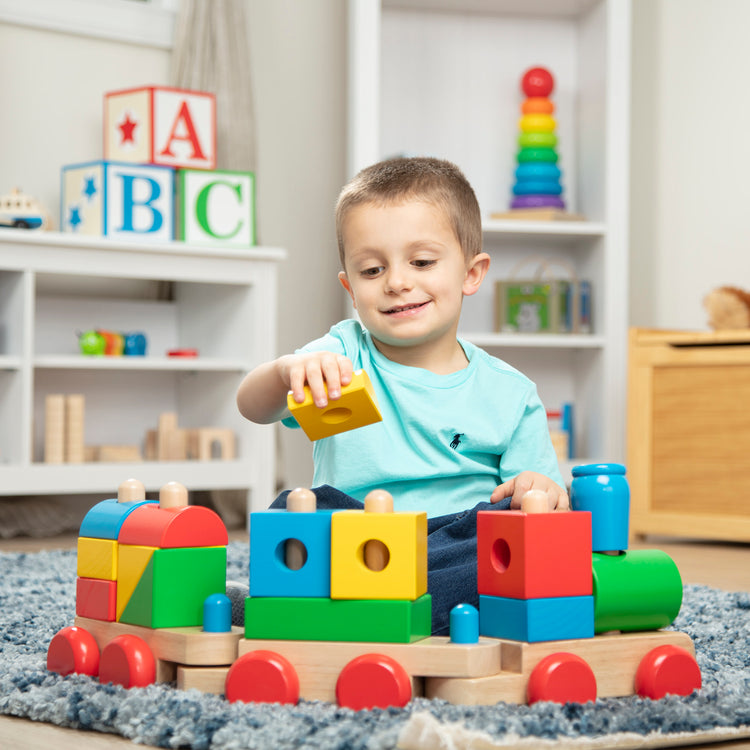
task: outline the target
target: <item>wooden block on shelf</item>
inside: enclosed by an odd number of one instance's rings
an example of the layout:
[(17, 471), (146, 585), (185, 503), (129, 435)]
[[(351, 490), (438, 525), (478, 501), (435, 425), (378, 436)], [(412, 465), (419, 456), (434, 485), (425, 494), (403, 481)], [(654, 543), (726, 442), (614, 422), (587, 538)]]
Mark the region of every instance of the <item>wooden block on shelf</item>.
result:
[(85, 400), (83, 394), (67, 394), (65, 398), (65, 459), (67, 463), (84, 463), (84, 424)]
[(197, 430), (198, 436), (198, 460), (209, 460), (213, 458), (213, 448), (214, 444), (218, 444), (219, 448), (219, 457), (223, 460), (230, 460), (236, 458), (235, 435), (232, 430), (223, 428), (201, 428)]
[(65, 398), (63, 394), (48, 394), (45, 399), (45, 425), (44, 448), (44, 459), (45, 463), (57, 464), (65, 462)]
[(178, 429), (177, 415), (173, 412), (166, 412), (159, 415), (156, 445), (156, 456), (157, 460), (163, 461), (186, 460), (187, 455), (186, 440), (186, 435), (185, 430)]
[(97, 460), (101, 462), (139, 462), (143, 460), (140, 448), (136, 445), (102, 445), (98, 447)]
[(108, 641), (121, 634), (131, 634), (136, 635), (145, 641), (158, 659), (190, 666), (205, 666), (230, 665), (237, 657), (238, 644), (242, 637), (242, 627), (233, 627), (230, 633), (205, 633), (201, 626), (157, 629), (117, 622), (107, 622), (78, 616), (74, 621), (77, 626), (84, 628), (92, 634), (101, 649)]
[(562, 209), (556, 208), (528, 208), (524, 209), (515, 209), (504, 212), (493, 212), (490, 217), (492, 220), (503, 220), (507, 219), (518, 220), (547, 221), (586, 221), (585, 216), (578, 214), (571, 213)]

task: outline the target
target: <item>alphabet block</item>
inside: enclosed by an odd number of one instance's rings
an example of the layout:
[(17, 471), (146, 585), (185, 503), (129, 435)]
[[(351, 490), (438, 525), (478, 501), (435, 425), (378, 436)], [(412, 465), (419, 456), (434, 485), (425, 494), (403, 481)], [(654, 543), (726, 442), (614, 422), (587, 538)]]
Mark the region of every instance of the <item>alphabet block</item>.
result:
[(336, 434), (368, 425), (382, 420), (378, 407), (374, 389), (367, 374), (363, 369), (355, 372), (351, 383), (343, 388), (340, 399), (330, 401), (326, 407), (320, 408), (314, 404), (309, 388), (305, 386), (305, 400), (301, 403), (297, 403), (290, 394), (287, 401), (290, 413), (295, 418), (310, 440), (316, 440)]
[[(270, 510), (250, 514), (250, 543), (252, 551), (250, 558), (250, 596), (255, 597), (329, 597), (331, 574), (331, 511), (309, 512), (289, 512), (285, 510)], [(290, 569), (285, 560), (285, 542), (290, 539), (297, 540), (305, 547), (306, 559), (303, 566), (296, 570)]]
[(79, 537), (77, 544), (77, 576), (85, 578), (105, 579), (113, 581), (117, 579), (118, 547), (116, 540), (83, 537)]
[(524, 513), (519, 511), (480, 511), (477, 515), (478, 588), (479, 594), (520, 599), (591, 595), (592, 591), (591, 514), (583, 511), (577, 512)]
[(117, 583), (113, 580), (102, 580), (78, 577), (76, 584), (76, 615), (111, 622), (115, 621)]
[(146, 86), (137, 88), (106, 93), (104, 97), (104, 159), (133, 163), (214, 170), (216, 164), (216, 109), (215, 96), (210, 93), (163, 87)]
[[(402, 599), (415, 600), (427, 592), (427, 517), (425, 512), (376, 513), (356, 511), (340, 511), (333, 514), (331, 530), (331, 597), (335, 599)], [(370, 569), (365, 562), (365, 547), (368, 541), (381, 541), (388, 549), (388, 562), (382, 570)]]
[(208, 595), (226, 592), (226, 547), (194, 547), (181, 549), (158, 549), (154, 551), (119, 619), (122, 622), (154, 628), (202, 625), (203, 619), (203, 605)]
[(408, 643), (428, 637), (431, 633), (431, 598), (428, 593), (414, 601), (398, 600), (337, 600), (325, 598), (263, 597), (247, 597), (245, 603), (245, 638), (270, 638), (286, 640), (352, 641), (369, 642)]
[(192, 244), (249, 247), (255, 245), (255, 178), (253, 173), (228, 171), (180, 170), (177, 175), (178, 185), (178, 238)]
[(594, 634), (594, 598), (590, 596), (519, 599), (480, 595), (479, 620), (480, 635), (526, 642), (534, 642), (581, 638), (592, 638)]
[(174, 170), (170, 168), (103, 161), (64, 166), (62, 170), (60, 227), (62, 231), (86, 235), (108, 236), (120, 239), (144, 241), (168, 241), (174, 239)]

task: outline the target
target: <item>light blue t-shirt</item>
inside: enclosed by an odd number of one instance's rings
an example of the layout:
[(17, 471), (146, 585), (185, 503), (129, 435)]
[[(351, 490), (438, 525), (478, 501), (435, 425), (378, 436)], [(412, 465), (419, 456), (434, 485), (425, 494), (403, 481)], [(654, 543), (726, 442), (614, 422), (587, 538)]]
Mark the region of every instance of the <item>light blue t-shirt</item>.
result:
[[(550, 439), (546, 414), (532, 381), (515, 369), (468, 342), (459, 340), (469, 361), (466, 368), (444, 376), (393, 362), (376, 349), (371, 336), (358, 321), (348, 319), (332, 327), (327, 335), (304, 346), (300, 351), (329, 351), (348, 356), (356, 370), (364, 368), (373, 384), (383, 421), (316, 441), (313, 449), (314, 469), (313, 486), (328, 484), (361, 501), (372, 489), (384, 489), (392, 494), (396, 510), (425, 510), (430, 517), (462, 511), (488, 499), (496, 486), (525, 470), (540, 472), (564, 487)], [(282, 421), (288, 426), (298, 426), (290, 416)]]

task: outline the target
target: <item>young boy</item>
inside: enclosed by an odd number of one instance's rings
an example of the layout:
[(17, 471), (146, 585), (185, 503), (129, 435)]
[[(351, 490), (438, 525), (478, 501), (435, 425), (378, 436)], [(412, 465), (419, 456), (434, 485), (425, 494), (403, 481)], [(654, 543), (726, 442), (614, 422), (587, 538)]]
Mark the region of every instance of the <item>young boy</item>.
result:
[(241, 414), (259, 424), (282, 420), (291, 427), (296, 423), (286, 409), (288, 391), (300, 403), (307, 384), (318, 407), (340, 397), (341, 387), (349, 384), (354, 369), (365, 369), (374, 385), (383, 421), (315, 442), (313, 486), (326, 486), (317, 499), (336, 488), (326, 500), (338, 507), (357, 507), (371, 489), (385, 489), (393, 495), (395, 510), (425, 510), (430, 518), (429, 554), (430, 590), (433, 595), (433, 631), (446, 632), (449, 607), (458, 602), (476, 600), (475, 542), (475, 510), (482, 507), (519, 508), (522, 495), (531, 488), (545, 491), (550, 509), (568, 510), (569, 502), (551, 445), (545, 411), (529, 378), (456, 335), (464, 296), (478, 292), (491, 260), (483, 251), (480, 210), (473, 189), (455, 164), (431, 158), (398, 158), (365, 168), (343, 188), (336, 209), (336, 226), (342, 270), (338, 275), (362, 321), (346, 320), (300, 350), (255, 368), (243, 381), (236, 397)]

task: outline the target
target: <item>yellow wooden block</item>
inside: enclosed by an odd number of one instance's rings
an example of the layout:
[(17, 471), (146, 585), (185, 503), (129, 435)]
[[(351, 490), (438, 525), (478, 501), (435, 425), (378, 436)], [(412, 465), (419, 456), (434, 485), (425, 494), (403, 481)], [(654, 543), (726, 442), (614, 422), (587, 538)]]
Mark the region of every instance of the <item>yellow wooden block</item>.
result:
[(117, 596), (116, 619), (119, 620), (131, 596), (142, 576), (154, 552), (158, 548), (138, 545), (119, 545), (118, 558)]
[[(427, 592), (427, 516), (425, 512), (370, 513), (363, 511), (340, 511), (332, 514), (331, 539), (331, 599), (398, 599), (415, 600)], [(365, 544), (374, 540), (381, 542), (387, 549), (387, 563), (382, 570), (372, 570), (365, 564)]]
[(291, 414), (295, 418), (310, 440), (316, 440), (336, 434), (368, 425), (382, 420), (378, 407), (374, 389), (367, 374), (363, 369), (354, 373), (351, 383), (342, 389), (341, 398), (329, 401), (326, 407), (320, 408), (314, 405), (309, 387), (305, 386), (305, 400), (301, 403), (297, 403), (290, 393), (287, 399), (288, 407)]
[(118, 562), (118, 544), (116, 540), (85, 537), (79, 537), (77, 548), (77, 576), (84, 578), (93, 578), (113, 581), (117, 580)]

